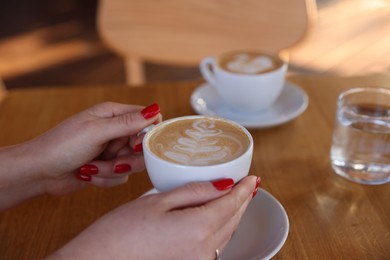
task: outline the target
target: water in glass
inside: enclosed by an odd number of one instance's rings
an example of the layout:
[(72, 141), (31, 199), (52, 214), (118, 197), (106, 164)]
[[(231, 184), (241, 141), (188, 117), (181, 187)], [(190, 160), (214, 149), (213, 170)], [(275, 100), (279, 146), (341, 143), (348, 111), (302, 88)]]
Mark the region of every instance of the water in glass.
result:
[(369, 104), (348, 105), (338, 110), (337, 115), (336, 126), (333, 137), (333, 142), (331, 150), (331, 158), (332, 166), (336, 173), (340, 175), (356, 182), (368, 184), (382, 184), (390, 181), (390, 123), (388, 120), (390, 117), (390, 106), (381, 105), (381, 106)]

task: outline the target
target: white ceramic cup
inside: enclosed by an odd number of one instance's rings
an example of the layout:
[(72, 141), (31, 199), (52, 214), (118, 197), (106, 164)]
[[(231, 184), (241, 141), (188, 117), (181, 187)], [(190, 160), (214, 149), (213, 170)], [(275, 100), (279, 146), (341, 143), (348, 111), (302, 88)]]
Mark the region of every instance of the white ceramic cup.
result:
[[(150, 130), (146, 134), (143, 141), (143, 150), (147, 172), (152, 183), (156, 189), (162, 192), (167, 191), (190, 182), (207, 181), (229, 178), (233, 179), (235, 183), (248, 175), (251, 163), (253, 151), (253, 139), (248, 130), (236, 123), (225, 119), (202, 116), (185, 116), (164, 121), (155, 126)], [(166, 126), (185, 119), (208, 119), (225, 121), (225, 122), (238, 128), (248, 139), (248, 143), (241, 155), (229, 161), (223, 163), (199, 166), (184, 165), (163, 159), (151, 151), (149, 139), (153, 136), (153, 134), (161, 130)]]
[[(283, 89), (285, 81), (285, 76), (288, 66), (287, 62), (277, 55), (269, 54), (264, 52), (242, 51), (236, 51), (229, 53), (225, 53), (216, 57), (207, 57), (202, 60), (200, 64), (200, 71), (205, 80), (213, 87), (214, 87), (224, 103), (232, 108), (241, 112), (257, 112), (265, 109), (269, 107), (274, 103), (281, 93)], [(257, 53), (259, 56), (266, 55), (270, 56), (279, 61), (281, 65), (272, 70), (260, 73), (245, 73), (233, 72), (221, 67), (220, 62), (228, 55), (233, 54)]]

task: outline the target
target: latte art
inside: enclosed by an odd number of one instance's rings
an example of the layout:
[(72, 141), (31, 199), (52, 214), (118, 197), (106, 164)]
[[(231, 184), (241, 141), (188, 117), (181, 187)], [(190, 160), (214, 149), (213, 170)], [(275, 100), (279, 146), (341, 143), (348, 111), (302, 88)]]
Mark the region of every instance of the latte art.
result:
[(215, 123), (208, 120), (200, 120), (193, 123), (193, 128), (185, 130), (182, 137), (180, 137), (171, 144), (170, 143), (171, 149), (168, 149), (162, 152), (165, 156), (173, 161), (183, 164), (189, 165), (206, 165), (213, 164), (213, 162), (219, 162), (225, 158), (235, 157), (233, 151), (220, 140), (230, 138), (234, 144), (235, 142), (240, 151), (243, 145), (236, 138), (228, 136), (220, 129), (215, 129)]
[(253, 75), (258, 74), (266, 73), (275, 70), (283, 65), (282, 60), (278, 58), (278, 56), (265, 53), (261, 52), (249, 52), (234, 52), (228, 53), (219, 58), (219, 66), (223, 69), (227, 71), (239, 74)]
[(255, 74), (260, 73), (264, 71), (272, 69), (274, 66), (273, 61), (269, 58), (265, 56), (252, 57), (248, 54), (237, 54), (232, 60), (226, 63), (226, 66), (228, 70), (235, 72), (249, 74)]
[(176, 122), (166, 126), (149, 140), (149, 145), (153, 153), (166, 160), (180, 164), (197, 166), (217, 164), (229, 161), (241, 155), (245, 150), (249, 142), (248, 138), (236, 127), (227, 123), (222, 120), (199, 119), (193, 120), (185, 120)]

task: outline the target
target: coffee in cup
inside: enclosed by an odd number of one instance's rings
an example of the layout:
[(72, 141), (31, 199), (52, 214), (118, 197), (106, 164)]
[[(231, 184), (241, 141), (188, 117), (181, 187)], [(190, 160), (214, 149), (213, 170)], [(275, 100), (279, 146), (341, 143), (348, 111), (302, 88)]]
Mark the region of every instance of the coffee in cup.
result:
[(198, 181), (210, 181), (225, 178), (231, 178), (236, 182), (248, 175), (253, 151), (253, 140), (249, 132), (243, 127), (231, 121), (215, 117), (197, 116), (186, 116), (165, 121), (157, 125), (147, 133), (143, 141), (144, 147), (144, 154), (146, 166), (149, 176), (155, 188), (161, 191), (166, 191), (189, 182)]
[(277, 55), (261, 51), (233, 51), (221, 54), (217, 57), (207, 57), (203, 59), (200, 65), (200, 70), (204, 78), (208, 81), (209, 85), (215, 88), (222, 102), (227, 106), (244, 113), (251, 113), (260, 111), (268, 108), (274, 103), (281, 93), (283, 89), (285, 81), (285, 76), (287, 69), (287, 62)]
[(150, 149), (152, 153), (164, 160), (183, 165), (194, 166), (203, 166), (224, 163), (232, 160), (243, 154), (246, 150), (249, 144), (249, 139), (242, 129), (223, 120), (219, 120), (206, 118), (189, 118), (166, 125), (153, 134), (147, 141), (147, 145)]
[(264, 74), (278, 69), (284, 64), (282, 60), (276, 56), (271, 55), (266, 53), (256, 52), (233, 52), (222, 55), (218, 61), (218, 66), (222, 69), (229, 72), (233, 73), (249, 75)]

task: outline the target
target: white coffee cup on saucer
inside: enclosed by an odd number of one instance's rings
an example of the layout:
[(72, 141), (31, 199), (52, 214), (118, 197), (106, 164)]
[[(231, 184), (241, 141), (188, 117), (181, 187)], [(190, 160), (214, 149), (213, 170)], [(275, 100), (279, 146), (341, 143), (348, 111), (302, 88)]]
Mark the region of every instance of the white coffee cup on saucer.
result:
[(207, 57), (202, 60), (200, 64), (200, 70), (202, 75), (209, 85), (215, 88), (220, 98), (227, 106), (244, 113), (252, 113), (267, 109), (275, 102), (283, 90), (288, 64), (278, 55), (260, 51), (232, 51), (220, 55), (216, 57)]
[(253, 139), (248, 130), (236, 123), (222, 118), (203, 116), (186, 116), (170, 119), (162, 122), (147, 131), (143, 141), (143, 150), (147, 172), (152, 183), (157, 190), (161, 192), (167, 191), (190, 182), (209, 181), (231, 178), (235, 183), (248, 175), (251, 163), (253, 151)]

